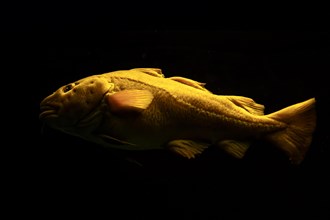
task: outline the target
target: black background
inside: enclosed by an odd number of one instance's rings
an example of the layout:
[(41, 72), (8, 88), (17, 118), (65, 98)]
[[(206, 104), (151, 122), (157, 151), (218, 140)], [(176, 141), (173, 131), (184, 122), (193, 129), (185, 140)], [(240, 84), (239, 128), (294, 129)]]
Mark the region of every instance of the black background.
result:
[[(2, 69), (6, 84), (3, 94), (4, 104), (3, 110), (9, 110), (5, 136), (11, 137), (3, 149), (11, 149), (3, 155), (9, 159), (5, 166), (9, 173), (8, 204), (12, 209), (11, 213), (43, 217), (68, 215), (72, 216), (92, 214), (94, 218), (101, 213), (111, 219), (174, 219), (223, 219), (227, 217), (258, 217), (266, 219), (273, 217), (312, 217), (316, 219), (326, 219), (329, 211), (329, 170), (328, 166), (329, 154), (329, 84), (327, 79), (329, 71), (329, 31), (326, 14), (323, 7), (276, 6), (259, 5), (229, 9), (221, 5), (191, 3), (187, 4), (139, 3), (122, 2), (102, 7), (88, 4), (54, 4), (43, 8), (39, 5), (12, 5), (2, 16)], [(136, 67), (152, 67), (161, 68), (166, 77), (178, 75), (207, 83), (206, 88), (219, 95), (243, 95), (265, 105), (268, 113), (313, 97), (317, 100), (318, 121), (312, 145), (303, 163), (298, 167), (291, 166), (283, 154), (268, 143), (260, 141), (254, 143), (243, 160), (234, 159), (218, 149), (210, 148), (195, 160), (187, 160), (165, 151), (127, 152), (108, 150), (42, 126), (38, 119), (40, 101), (60, 86), (86, 76)]]

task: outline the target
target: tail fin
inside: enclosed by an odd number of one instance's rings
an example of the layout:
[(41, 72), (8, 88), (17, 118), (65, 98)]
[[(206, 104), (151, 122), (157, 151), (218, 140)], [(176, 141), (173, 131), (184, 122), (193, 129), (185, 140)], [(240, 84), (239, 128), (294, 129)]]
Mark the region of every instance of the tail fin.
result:
[(295, 104), (273, 113), (266, 116), (278, 121), (286, 123), (288, 126), (286, 129), (276, 132), (267, 136), (267, 138), (286, 153), (290, 159), (293, 164), (300, 164), (304, 158), (307, 151), (310, 145), (312, 140), (312, 136), (316, 126), (315, 98), (312, 98), (303, 102)]

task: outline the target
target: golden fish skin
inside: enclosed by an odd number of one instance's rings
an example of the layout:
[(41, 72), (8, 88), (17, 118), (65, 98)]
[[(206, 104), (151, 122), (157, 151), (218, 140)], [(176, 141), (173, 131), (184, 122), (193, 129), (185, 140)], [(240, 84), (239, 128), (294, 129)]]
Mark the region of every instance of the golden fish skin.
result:
[(160, 69), (154, 68), (136, 68), (129, 70), (123, 70), (90, 76), (60, 88), (41, 102), (40, 106), (41, 110), (40, 119), (46, 122), (51, 127), (107, 147), (113, 147), (130, 150), (167, 149), (187, 158), (193, 158), (211, 145), (219, 146), (230, 154), (238, 158), (242, 158), (249, 146), (251, 141), (257, 138), (264, 138), (285, 152), (294, 165), (302, 162), (310, 145), (316, 124), (315, 99), (312, 98), (267, 115), (263, 114), (264, 106), (256, 103), (250, 98), (239, 96), (216, 95), (206, 89), (203, 83), (181, 77), (175, 77), (165, 78)]

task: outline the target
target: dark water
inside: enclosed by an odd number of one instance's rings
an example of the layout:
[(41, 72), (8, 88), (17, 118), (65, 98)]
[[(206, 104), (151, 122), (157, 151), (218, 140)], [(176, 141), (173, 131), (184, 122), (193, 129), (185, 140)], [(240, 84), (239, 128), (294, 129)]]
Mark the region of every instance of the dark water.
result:
[[(19, 145), (11, 155), (15, 159), (10, 163), (18, 170), (10, 173), (13, 189), (10, 194), (10, 204), (19, 206), (21, 211), (27, 215), (51, 216), (56, 215), (63, 216), (66, 211), (77, 216), (88, 212), (105, 213), (109, 219), (143, 219), (148, 216), (157, 219), (222, 219), (226, 216), (237, 217), (257, 217), (268, 219), (273, 216), (280, 217), (299, 217), (310, 216), (314, 219), (325, 219), (329, 209), (329, 124), (329, 84), (327, 79), (329, 71), (329, 31), (313, 26), (282, 26), (286, 22), (271, 26), (242, 25), (238, 26), (228, 24), (221, 26), (214, 22), (204, 27), (202, 22), (185, 24), (184, 19), (180, 24), (174, 21), (178, 14), (167, 24), (154, 22), (144, 25), (148, 20), (146, 16), (134, 21), (134, 16), (122, 20), (90, 19), (75, 19), (67, 14), (60, 18), (48, 17), (47, 21), (33, 19), (16, 29), (12, 26), (8, 26), (7, 57), (16, 59), (8, 63), (23, 85), (11, 103), (18, 104), (15, 127), (8, 127), (9, 133), (23, 133), (12, 139), (13, 146)], [(311, 147), (303, 163), (298, 167), (291, 166), (283, 154), (268, 143), (254, 142), (243, 161), (234, 159), (218, 149), (210, 148), (195, 160), (185, 160), (166, 151), (126, 152), (107, 150), (73, 137), (46, 128), (40, 133), (42, 125), (38, 119), (40, 101), (60, 86), (89, 75), (136, 67), (152, 67), (161, 68), (166, 77), (181, 76), (207, 83), (206, 88), (217, 94), (247, 96), (264, 105), (268, 113), (313, 97), (317, 100), (318, 123)], [(128, 25), (132, 19), (133, 25)]]

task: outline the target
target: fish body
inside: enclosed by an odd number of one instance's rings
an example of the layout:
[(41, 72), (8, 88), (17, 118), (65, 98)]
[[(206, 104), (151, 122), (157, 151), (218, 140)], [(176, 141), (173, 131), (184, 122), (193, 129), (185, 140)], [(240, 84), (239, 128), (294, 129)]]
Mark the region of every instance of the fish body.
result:
[(187, 158), (193, 158), (211, 145), (218, 146), (235, 157), (242, 158), (253, 139), (262, 138), (270, 141), (283, 150), (294, 164), (299, 164), (303, 159), (311, 142), (316, 120), (315, 109), (315, 99), (313, 98), (264, 116), (264, 106), (255, 102), (250, 98), (239, 96), (230, 96), (213, 94), (204, 87), (204, 83), (181, 77), (173, 77), (165, 78), (160, 69), (152, 68), (136, 68), (129, 70), (123, 70), (90, 76), (64, 86), (43, 100), (40, 105), (41, 109), (40, 118), (54, 128), (104, 146), (130, 150), (167, 149)]

